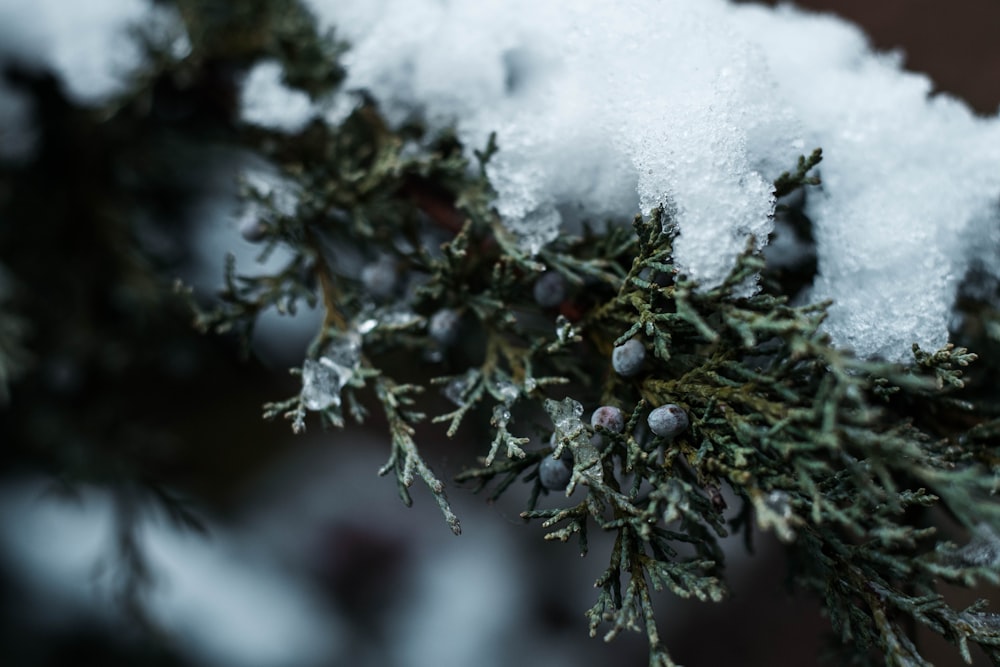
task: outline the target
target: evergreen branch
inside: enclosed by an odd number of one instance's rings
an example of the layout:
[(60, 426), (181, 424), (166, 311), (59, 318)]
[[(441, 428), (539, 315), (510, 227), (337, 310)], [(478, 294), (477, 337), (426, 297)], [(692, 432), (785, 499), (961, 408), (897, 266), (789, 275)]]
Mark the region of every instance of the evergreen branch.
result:
[(822, 152), (821, 148), (817, 148), (807, 157), (800, 155), (794, 175), (790, 172), (783, 172), (774, 182), (774, 192), (776, 199), (786, 196), (797, 189), (810, 185), (820, 185), (820, 180), (818, 176), (807, 176), (808, 172), (822, 161)]
[(394, 471), (400, 496), (406, 506), (413, 504), (408, 488), (414, 483), (415, 476), (419, 476), (430, 490), (453, 533), (457, 535), (461, 533), (460, 522), (452, 510), (445, 494), (444, 485), (433, 473), (420, 455), (413, 439), (414, 430), (412, 424), (416, 417), (406, 415), (403, 409), (413, 403), (412, 394), (419, 393), (420, 388), (413, 385), (398, 385), (382, 375), (375, 380), (375, 392), (383, 408), (389, 427), (392, 439), (392, 449), (389, 459), (379, 471), (380, 476), (387, 475), (390, 471)]

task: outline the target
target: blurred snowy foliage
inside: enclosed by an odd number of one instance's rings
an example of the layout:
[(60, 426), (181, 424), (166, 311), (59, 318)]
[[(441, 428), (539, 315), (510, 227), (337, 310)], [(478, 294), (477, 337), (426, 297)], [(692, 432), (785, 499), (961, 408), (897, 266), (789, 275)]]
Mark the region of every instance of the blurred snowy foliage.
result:
[[(440, 542), (439, 515), (427, 505), (422, 514), (399, 513), (396, 501), (370, 482), (371, 470), (379, 461), (374, 441), (347, 462), (322, 442), (291, 457), (250, 490), (245, 513), (226, 522), (207, 520), (208, 536), (182, 529), (155, 510), (142, 514), (134, 530), (155, 583), (145, 597), (151, 622), (173, 639), (187, 664), (203, 666), (292, 667), (338, 664), (366, 667), (389, 664), (403, 666), (530, 664), (542, 656), (551, 667), (598, 664), (630, 652), (627, 644), (593, 646), (575, 632), (551, 634), (532, 601), (543, 594), (531, 585), (543, 576), (557, 582), (591, 575), (580, 559), (554, 573), (540, 563), (536, 574), (519, 565), (536, 553), (527, 541), (514, 539), (520, 524), (489, 521), (495, 513), (469, 497), (462, 513), (480, 514), (476, 529), (459, 541)], [(92, 487), (81, 487), (72, 499), (60, 497), (49, 482), (23, 477), (0, 486), (0, 514), (12, 519), (0, 523), (0, 566), (8, 568), (32, 597), (46, 602), (23, 610), (27, 627), (59, 627), (84, 616), (109, 628), (111, 635), (124, 641), (133, 619), (122, 619), (114, 603), (117, 581), (116, 532), (122, 528), (114, 495)], [(590, 591), (558, 591), (569, 609), (585, 605)], [(630, 648), (634, 657), (644, 648), (639, 641)], [(743, 551), (732, 544), (738, 563)], [(361, 440), (372, 436), (356, 431)]]

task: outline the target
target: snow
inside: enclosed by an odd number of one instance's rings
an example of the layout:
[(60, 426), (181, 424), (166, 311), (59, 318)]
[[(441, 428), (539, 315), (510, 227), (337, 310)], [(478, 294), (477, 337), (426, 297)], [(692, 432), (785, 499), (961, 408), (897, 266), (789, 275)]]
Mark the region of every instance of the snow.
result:
[[(934, 349), (946, 343), (957, 290), (972, 267), (994, 280), (1000, 279), (1000, 168), (1000, 123), (975, 116), (960, 102), (932, 92), (928, 78), (902, 70), (899, 54), (874, 53), (861, 31), (836, 17), (715, 0), (632, 0), (620, 3), (512, 0), (307, 0), (324, 29), (332, 27), (352, 45), (343, 62), (349, 74), (344, 90), (368, 89), (394, 123), (419, 113), (435, 128), (454, 123), (468, 151), (483, 147), (494, 130), (501, 148), (487, 169), (498, 194), (496, 208), (527, 251), (536, 252), (583, 218), (624, 220), (663, 203), (674, 214), (681, 232), (676, 246), (678, 266), (705, 288), (719, 284), (750, 236), (762, 248), (773, 230), (771, 180), (816, 146), (824, 149), (823, 186), (809, 193), (805, 210), (814, 223), (819, 273), (808, 298), (834, 300), (826, 327), (836, 343), (864, 355), (907, 361), (912, 342)], [(124, 88), (141, 55), (126, 31), (139, 23), (175, 35), (179, 58), (188, 46), (174, 19), (144, 0), (7, 2), (0, 2), (0, 54), (53, 67), (76, 100), (103, 102)], [(250, 70), (241, 96), (243, 120), (294, 132), (315, 115), (336, 121), (349, 106), (346, 96), (314, 103), (282, 83), (277, 63), (264, 60)], [(30, 106), (12, 90), (0, 88), (0, 155), (16, 159), (31, 152)]]
[(496, 130), (500, 149), (488, 170), (498, 194), (497, 209), (528, 251), (536, 252), (582, 216), (623, 218), (664, 203), (674, 213), (681, 232), (676, 248), (679, 267), (707, 288), (720, 282), (751, 235), (760, 248), (773, 230), (771, 180), (816, 146), (824, 148), (823, 187), (809, 194), (806, 211), (814, 223), (820, 271), (809, 298), (834, 300), (826, 327), (836, 343), (866, 356), (908, 361), (912, 342), (934, 349), (945, 344), (956, 292), (971, 263), (999, 272), (996, 198), (1000, 191), (1000, 128), (995, 119), (976, 118), (962, 103), (943, 95), (932, 96), (928, 78), (901, 70), (899, 55), (873, 53), (861, 31), (836, 17), (711, 0), (700, 2), (634, 0), (624, 3), (404, 0), (310, 0), (316, 14), (353, 45), (344, 60), (348, 73), (347, 89), (367, 88), (394, 122), (420, 112), (434, 127), (454, 123), (469, 150), (483, 146), (490, 132)]
[(241, 118), (246, 122), (275, 127), (288, 132), (300, 131), (313, 117), (315, 110), (307, 94), (290, 88), (283, 83), (281, 64), (273, 60), (265, 60), (255, 65), (248, 74), (242, 86), (241, 107)]
[[(767, 100), (771, 89), (762, 56), (730, 29), (717, 31), (725, 6), (708, 3), (664, 3), (656, 12), (648, 1), (603, 7), (569, 3), (494, 2), (445, 4), (427, 0), (421, 2), (337, 3), (313, 2), (318, 14), (328, 18), (352, 44), (344, 63), (349, 73), (348, 88), (365, 87), (381, 101), (391, 119), (401, 120), (418, 108), (433, 122), (445, 124), (457, 119), (461, 138), (470, 147), (483, 147), (490, 132), (497, 130), (501, 150), (487, 170), (498, 193), (497, 208), (527, 249), (534, 252), (557, 236), (564, 219), (574, 223), (583, 211), (590, 218), (615, 217), (629, 221), (633, 213), (668, 202), (687, 224), (678, 249), (691, 276), (709, 283), (721, 281), (751, 233), (762, 244), (770, 231), (773, 206), (768, 176), (759, 170), (768, 162), (749, 150), (771, 140), (764, 132), (783, 112)], [(793, 161), (799, 147), (794, 138), (779, 139), (770, 171)]]
[[(768, 63), (805, 128), (808, 144), (823, 146), (822, 192), (808, 197), (806, 211), (814, 223), (820, 271), (811, 298), (834, 300), (827, 326), (837, 342), (866, 354), (904, 360), (914, 339), (926, 348), (938, 348), (946, 342), (948, 324), (958, 287), (974, 259), (998, 271), (997, 196), (1000, 192), (1000, 126), (995, 119), (976, 118), (963, 104), (947, 96), (928, 97), (933, 85), (925, 76), (901, 72), (899, 54), (872, 54), (859, 30), (831, 17), (802, 14), (785, 7), (773, 12), (746, 5), (736, 13), (746, 34), (769, 33)], [(795, 57), (808, 52), (809, 59)]]
[(123, 90), (126, 84), (125, 75), (138, 64), (140, 53), (138, 45), (128, 34), (129, 28), (151, 20), (159, 20), (162, 10), (152, 10), (149, 0), (89, 0), (85, 2), (66, 2), (62, 0), (35, 0), (28, 2), (6, 0), (0, 3), (0, 54), (16, 53), (19, 60), (32, 64), (46, 64), (54, 69), (72, 96), (83, 102), (99, 101)]

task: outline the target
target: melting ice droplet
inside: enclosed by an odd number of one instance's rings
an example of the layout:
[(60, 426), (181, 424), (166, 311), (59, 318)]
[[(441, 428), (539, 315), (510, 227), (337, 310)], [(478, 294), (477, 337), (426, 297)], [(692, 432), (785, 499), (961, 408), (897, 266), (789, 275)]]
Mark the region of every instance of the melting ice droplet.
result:
[(316, 360), (307, 359), (303, 365), (301, 398), (304, 406), (310, 410), (322, 410), (332, 406), (339, 406), (341, 402), (341, 391), (354, 375), (360, 363), (361, 343), (360, 336), (355, 332), (335, 335), (326, 347), (323, 354)]
[(468, 392), (479, 379), (480, 373), (478, 369), (470, 368), (465, 374), (455, 377), (449, 381), (442, 391), (443, 395), (455, 404), (460, 407), (465, 405)]
[(511, 412), (507, 407), (501, 404), (494, 405), (491, 422), (494, 427), (506, 427), (511, 418)]
[(583, 408), (580, 402), (568, 397), (558, 402), (548, 398), (545, 403), (545, 408), (557, 429), (565, 434), (573, 434), (582, 429), (582, 423), (580, 418), (583, 413)]
[(302, 387), (301, 398), (304, 406), (310, 410), (318, 411), (340, 403), (339, 387), (335, 387), (334, 373), (318, 361), (307, 359), (304, 363), (302, 371)]
[(498, 374), (498, 379), (496, 379), (494, 387), (495, 387), (497, 397), (507, 405), (511, 405), (518, 397), (520, 393), (516, 385), (504, 376)]
[(603, 477), (599, 451), (590, 442), (590, 435), (580, 418), (583, 413), (583, 408), (580, 402), (568, 397), (560, 401), (546, 399), (544, 406), (556, 428), (556, 441), (565, 440), (574, 456), (577, 468), (581, 470), (586, 478), (599, 482)]

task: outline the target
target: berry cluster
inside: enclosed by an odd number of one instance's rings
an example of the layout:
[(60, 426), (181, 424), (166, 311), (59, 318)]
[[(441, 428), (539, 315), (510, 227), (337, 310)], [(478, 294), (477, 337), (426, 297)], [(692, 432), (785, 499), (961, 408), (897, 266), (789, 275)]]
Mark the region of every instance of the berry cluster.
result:
[[(597, 408), (592, 414), (590, 423), (593, 434), (590, 439), (590, 444), (602, 453), (611, 443), (608, 434), (620, 434), (624, 432), (627, 422), (625, 414), (619, 407), (604, 405)], [(566, 447), (560, 457), (546, 456), (540, 463), (538, 469), (538, 477), (542, 486), (549, 491), (558, 491), (566, 489), (572, 476), (574, 457)], [(654, 435), (664, 438), (673, 438), (685, 431), (689, 426), (689, 420), (686, 412), (680, 407), (674, 404), (666, 404), (651, 411), (647, 419), (650, 430)], [(555, 449), (557, 445), (554, 431), (550, 439), (550, 446)]]

